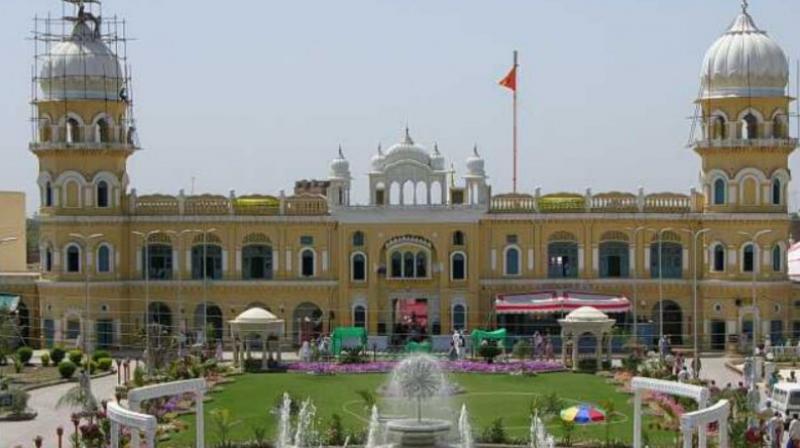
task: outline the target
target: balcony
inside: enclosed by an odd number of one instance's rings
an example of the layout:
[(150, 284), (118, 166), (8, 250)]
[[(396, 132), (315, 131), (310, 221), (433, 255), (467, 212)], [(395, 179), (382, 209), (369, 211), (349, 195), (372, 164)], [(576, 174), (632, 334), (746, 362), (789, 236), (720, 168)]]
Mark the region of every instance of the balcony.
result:
[(701, 212), (704, 200), (703, 195), (692, 189), (688, 195), (668, 192), (645, 194), (644, 189), (639, 189), (638, 194), (623, 192), (606, 192), (593, 194), (589, 188), (584, 194), (564, 192), (542, 195), (538, 188), (534, 195), (518, 193), (496, 195), (491, 198), (489, 212), (496, 214), (535, 213), (545, 214), (554, 213), (682, 213)]

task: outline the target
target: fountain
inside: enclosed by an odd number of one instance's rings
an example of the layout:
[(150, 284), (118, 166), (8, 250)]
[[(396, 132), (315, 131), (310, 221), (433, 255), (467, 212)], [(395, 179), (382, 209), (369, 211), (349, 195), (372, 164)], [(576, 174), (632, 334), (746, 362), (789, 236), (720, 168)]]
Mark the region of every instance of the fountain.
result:
[(316, 409), (312, 402), (308, 399), (304, 401), (298, 414), (294, 433), (292, 430), (291, 411), (292, 401), (288, 393), (284, 393), (279, 413), (278, 439), (276, 443), (276, 448), (298, 448), (309, 447), (314, 441), (313, 424), (316, 413)]
[(462, 406), (458, 422), (458, 426), (460, 442), (460, 448), (473, 448), (474, 443), (473, 442), (472, 430), (467, 409), (465, 404), (462, 404)]
[(530, 441), (529, 448), (555, 448), (555, 441), (552, 435), (548, 434), (545, 426), (541, 419), (539, 418), (537, 413), (532, 416), (530, 430)]
[(366, 443), (365, 448), (377, 448), (381, 441), (382, 441), (380, 437), (381, 429), (378, 410), (377, 406), (373, 405), (368, 430)]
[(406, 402), (414, 406), (413, 412), (415, 416), (387, 420), (386, 426), (389, 441), (399, 447), (431, 447), (443, 444), (443, 440), (451, 428), (451, 423), (448, 419), (425, 416), (423, 411), (435, 406), (434, 401), (441, 401), (447, 396), (450, 389), (447, 385), (447, 380), (436, 359), (428, 355), (415, 354), (400, 362), (393, 371), (388, 391), (392, 396), (404, 398)]

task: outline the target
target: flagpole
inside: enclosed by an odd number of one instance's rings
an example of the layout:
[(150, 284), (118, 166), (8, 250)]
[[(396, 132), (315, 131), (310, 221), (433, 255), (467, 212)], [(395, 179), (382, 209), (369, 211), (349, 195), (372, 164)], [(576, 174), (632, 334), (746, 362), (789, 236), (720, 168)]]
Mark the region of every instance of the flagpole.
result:
[[(518, 82), (513, 90), (513, 193), (517, 193), (517, 180), (518, 164), (517, 157), (518, 159), (517, 136), (517, 94)], [(518, 65), (518, 54), (517, 50), (514, 50), (513, 55), (513, 69), (515, 72), (515, 79), (516, 77), (516, 72)]]

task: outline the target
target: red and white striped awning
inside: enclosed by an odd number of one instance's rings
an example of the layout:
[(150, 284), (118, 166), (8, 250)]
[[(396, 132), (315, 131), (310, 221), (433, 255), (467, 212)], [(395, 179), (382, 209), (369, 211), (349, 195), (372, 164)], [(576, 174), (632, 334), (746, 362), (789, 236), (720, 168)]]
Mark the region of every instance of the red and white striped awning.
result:
[(630, 310), (630, 302), (625, 296), (606, 295), (586, 292), (572, 291), (560, 291), (550, 290), (516, 294), (497, 294), (495, 302), (495, 310), (497, 314), (545, 314), (561, 312), (568, 312), (583, 306), (591, 306), (605, 313), (622, 313)]

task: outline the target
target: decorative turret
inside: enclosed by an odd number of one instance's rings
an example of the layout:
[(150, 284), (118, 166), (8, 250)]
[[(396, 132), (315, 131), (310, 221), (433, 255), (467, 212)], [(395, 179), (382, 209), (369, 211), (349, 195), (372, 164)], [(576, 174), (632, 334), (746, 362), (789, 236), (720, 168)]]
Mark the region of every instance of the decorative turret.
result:
[(329, 179), (330, 185), (328, 189), (328, 199), (329, 205), (333, 207), (338, 206), (347, 206), (350, 202), (350, 190), (351, 176), (349, 164), (343, 153), (341, 145), (339, 145), (337, 157), (332, 160), (330, 164), (330, 170)]
[(485, 171), (485, 164), (484, 159), (479, 155), (477, 143), (473, 148), (473, 154), (466, 159), (467, 173), (464, 177), (466, 182), (467, 196), (467, 202), (470, 204), (488, 204), (490, 194)]

